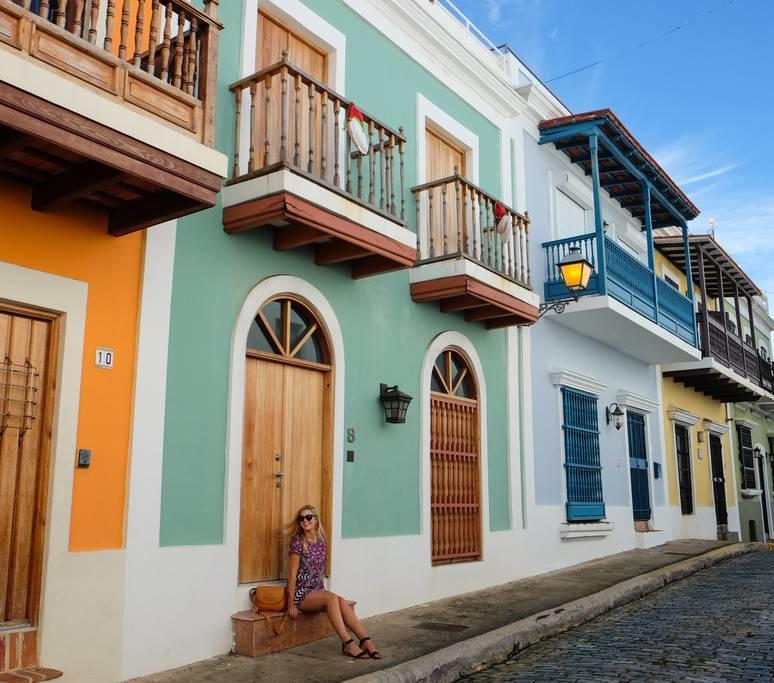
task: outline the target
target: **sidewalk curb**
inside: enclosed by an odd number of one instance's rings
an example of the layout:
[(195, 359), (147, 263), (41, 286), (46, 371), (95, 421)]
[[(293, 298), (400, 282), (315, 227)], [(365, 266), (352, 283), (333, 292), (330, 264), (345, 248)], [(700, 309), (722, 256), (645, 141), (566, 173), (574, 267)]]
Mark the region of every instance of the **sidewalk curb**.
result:
[(535, 614), (497, 629), (447, 647), (437, 651), (374, 673), (349, 679), (349, 683), (412, 683), (422, 681), (437, 683), (449, 683), (487, 666), (505, 661), (514, 653), (547, 638), (567, 631), (609, 611), (632, 602), (667, 585), (727, 559), (767, 549), (766, 543), (739, 543), (711, 551), (641, 575), (580, 599), (566, 603), (552, 610)]

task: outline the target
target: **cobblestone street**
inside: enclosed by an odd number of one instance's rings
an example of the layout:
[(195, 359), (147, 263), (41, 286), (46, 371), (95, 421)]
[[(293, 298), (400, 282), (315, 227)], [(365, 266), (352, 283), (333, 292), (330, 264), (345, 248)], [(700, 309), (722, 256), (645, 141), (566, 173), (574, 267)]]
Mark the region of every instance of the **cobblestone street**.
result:
[(469, 683), (510, 682), (665, 681), (774, 681), (774, 588), (771, 581), (774, 570), (774, 552), (753, 554), (733, 559), (706, 570), (566, 633), (533, 646), (503, 663), (466, 679)]

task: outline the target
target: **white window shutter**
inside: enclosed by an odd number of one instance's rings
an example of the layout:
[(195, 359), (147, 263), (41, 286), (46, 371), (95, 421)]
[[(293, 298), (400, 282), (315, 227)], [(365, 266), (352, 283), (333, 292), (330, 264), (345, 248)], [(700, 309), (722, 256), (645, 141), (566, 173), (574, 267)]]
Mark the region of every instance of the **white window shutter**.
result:
[(557, 237), (561, 238), (584, 234), (587, 232), (586, 227), (586, 209), (561, 191), (557, 189), (556, 194), (557, 228)]

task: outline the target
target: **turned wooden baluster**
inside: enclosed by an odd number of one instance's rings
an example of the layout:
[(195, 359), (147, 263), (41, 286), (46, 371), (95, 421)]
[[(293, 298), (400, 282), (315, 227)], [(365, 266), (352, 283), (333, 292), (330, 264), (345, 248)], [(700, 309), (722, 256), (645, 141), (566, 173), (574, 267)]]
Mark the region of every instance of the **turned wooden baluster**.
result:
[(434, 257), (436, 252), (434, 238), (434, 216), (433, 197), (435, 188), (431, 188), (427, 190), (428, 204), (428, 211), (429, 221), (428, 225), (430, 245), (430, 258)]
[(280, 127), (280, 162), (286, 162), (288, 154), (288, 135), (289, 103), (288, 74), (288, 70), (287, 66), (282, 66), (280, 73), (281, 92), (280, 113), (281, 124)]
[[(248, 160), (248, 173), (255, 171), (255, 146), (257, 134), (257, 126), (255, 113), (256, 109), (256, 102), (258, 85), (256, 81), (250, 82), (250, 134)], [(266, 159), (268, 156), (268, 136), (266, 139)]]
[(46, 18), (48, 17), (49, 9), (49, 0), (41, 0), (38, 12), (39, 16)]
[(359, 149), (355, 152), (356, 156), (357, 170), (358, 175), (357, 192), (357, 197), (362, 199), (363, 185), (363, 173), (362, 162), (363, 156)]
[(381, 181), (380, 186), (380, 201), (379, 205), (380, 209), (385, 210), (386, 192), (386, 148), (387, 140), (384, 129), (380, 127), (379, 132), (379, 144), (380, 148), (379, 153), (380, 155), (379, 160)]
[[(463, 183), (462, 188), (464, 214), (465, 220), (470, 214), (470, 209), (472, 205), (472, 189), (470, 189)], [(475, 255), (471, 250), (471, 246), (469, 242), (466, 229), (463, 240), (464, 242), (464, 249), (465, 253), (471, 256)], [(463, 223), (467, 229), (467, 220), (463, 221)]]
[(345, 189), (347, 193), (352, 193), (351, 163), (351, 140), (348, 128), (345, 134)]
[(316, 92), (316, 86), (311, 82), (307, 84), (309, 105), (308, 116), (308, 158), (307, 173), (314, 173), (314, 136), (314, 104)]
[(516, 280), (523, 281), (521, 270), (522, 266), (521, 241), (519, 232), (520, 218), (516, 215), (512, 215), (512, 238), (514, 249), (514, 270), (513, 275)]
[[(420, 198), (419, 194), (415, 193), (414, 195), (415, 203), (415, 224), (417, 228), (417, 233), (419, 233), (419, 228), (421, 219), (420, 210)], [(423, 247), (422, 241), (420, 238), (419, 242), (420, 254), (420, 258), (427, 258), (427, 254)], [(430, 241), (432, 241), (432, 234), (430, 237)]]
[(99, 16), (100, 4), (100, 0), (92, 0), (90, 15), (90, 22), (88, 34), (88, 42), (95, 45), (97, 41), (97, 25)]
[(391, 166), (392, 162), (391, 149), (389, 142), (389, 133), (385, 130), (385, 138), (383, 147), (383, 151), (385, 156), (385, 172), (386, 176), (385, 181), (385, 209), (388, 213), (390, 210), (390, 197), (392, 178), (392, 170)]
[[(68, 0), (60, 0), (57, 7), (56, 18), (56, 25), (62, 28), (65, 28), (67, 11)], [(129, 2), (131, 0), (125, 0), (125, 2)]]
[(178, 17), (178, 30), (175, 39), (175, 53), (172, 86), (181, 90), (182, 80), (182, 73), (184, 44), (185, 14), (180, 10)]
[(21, 5), (23, 9), (28, 10), (30, 9), (31, 4), (31, 0), (22, 0), (22, 4)]
[(80, 37), (82, 32), (83, 25), (82, 22), (82, 18), (84, 6), (84, 0), (75, 0), (75, 11), (72, 32), (75, 35)]
[(369, 165), (369, 197), (368, 201), (373, 206), (375, 202), (375, 182), (376, 178), (375, 159), (375, 148), (373, 139), (374, 131), (374, 124), (373, 120), (369, 120), (368, 127), (369, 157), (368, 163)]
[(472, 254), (473, 258), (480, 258), (480, 246), (478, 242), (478, 228), (477, 224), (478, 202), (478, 193), (472, 188), (470, 189), (471, 205), (471, 230), (473, 243), (472, 244)]
[(441, 187), (441, 199), (442, 203), (441, 208), (441, 226), (443, 250), (443, 255), (448, 254), (448, 241), (447, 218), (447, 185), (445, 182)]
[(294, 122), (294, 150), (293, 165), (300, 168), (301, 158), (300, 154), (301, 144), (301, 89), (302, 85), (301, 76), (297, 74), (295, 76), (295, 99)]
[(396, 144), (395, 136), (390, 133), (390, 141), (389, 145), (390, 149), (389, 153), (390, 163), (390, 212), (392, 215), (396, 215), (395, 193), (394, 182), (395, 182), (394, 175), (394, 151)]
[(527, 287), (531, 287), (531, 273), (529, 255), (529, 216), (527, 210), (524, 213), (524, 251), (527, 271), (526, 274), (526, 283)]
[(243, 89), (234, 90), (236, 116), (235, 139), (235, 149), (233, 161), (233, 165), (232, 178), (237, 178), (240, 174), (240, 155), (241, 133), (241, 109), (243, 93)]
[(264, 89), (265, 93), (264, 106), (264, 149), (263, 166), (265, 167), (269, 165), (270, 152), (270, 129), (269, 125), (271, 105), (271, 98), (272, 76), (267, 74), (264, 81)]
[[(121, 15), (120, 38), (118, 55), (120, 59), (125, 60), (127, 55), (127, 45), (129, 28), (130, 14), (130, 8), (131, 0), (123, 0)], [(62, 1), (66, 5), (66, 0), (60, 0), (60, 4)]]
[[(104, 50), (108, 52), (112, 52), (113, 40), (112, 36), (113, 34), (115, 23), (115, 12), (116, 0), (107, 0), (106, 19), (106, 30), (103, 45)], [(40, 7), (42, 8), (44, 3), (48, 7), (48, 0), (43, 0)]]
[(188, 56), (186, 74), (186, 93), (193, 95), (195, 92), (195, 84), (196, 60), (198, 45), (198, 25), (196, 17), (191, 19), (188, 43)]
[(340, 163), (339, 159), (340, 151), (340, 119), (341, 103), (337, 97), (334, 101), (334, 171), (333, 184), (338, 187), (340, 184)]
[(149, 43), (148, 58), (146, 66), (146, 71), (151, 74), (155, 74), (156, 56), (158, 41), (160, 18), (160, 0), (152, 0), (152, 11), (151, 24), (149, 34)]
[[(462, 232), (461, 199), (460, 191), (461, 192), (459, 176), (454, 180), (455, 188), (455, 197), (456, 219), (456, 252), (463, 252)], [(455, 175), (458, 175), (459, 168), (455, 167)]]
[(160, 58), (161, 62), (160, 78), (164, 81), (168, 81), (169, 71), (169, 60), (171, 44), (172, 10), (172, 4), (168, 1), (166, 8), (164, 30), (164, 35)]
[(328, 93), (324, 89), (321, 94), (321, 141), (320, 164), (320, 176), (324, 181), (327, 176), (327, 164), (328, 132), (327, 128), (328, 108)]
[(134, 50), (135, 50), (133, 60), (134, 66), (139, 68), (141, 66), (144, 31), (145, 0), (138, 0), (136, 19), (136, 24)]
[(398, 129), (401, 136), (399, 144), (400, 168), (400, 191), (401, 205), (400, 218), (405, 221), (405, 175), (404, 152), (404, 129), (402, 126)]

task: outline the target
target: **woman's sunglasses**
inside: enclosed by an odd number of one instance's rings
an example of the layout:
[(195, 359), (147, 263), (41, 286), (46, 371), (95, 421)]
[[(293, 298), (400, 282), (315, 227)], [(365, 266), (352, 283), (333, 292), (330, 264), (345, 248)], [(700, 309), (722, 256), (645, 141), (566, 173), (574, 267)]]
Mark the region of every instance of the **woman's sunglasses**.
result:
[(308, 514), (304, 515), (300, 515), (296, 518), (299, 523), (305, 520), (308, 522), (316, 518), (316, 515), (312, 514)]

